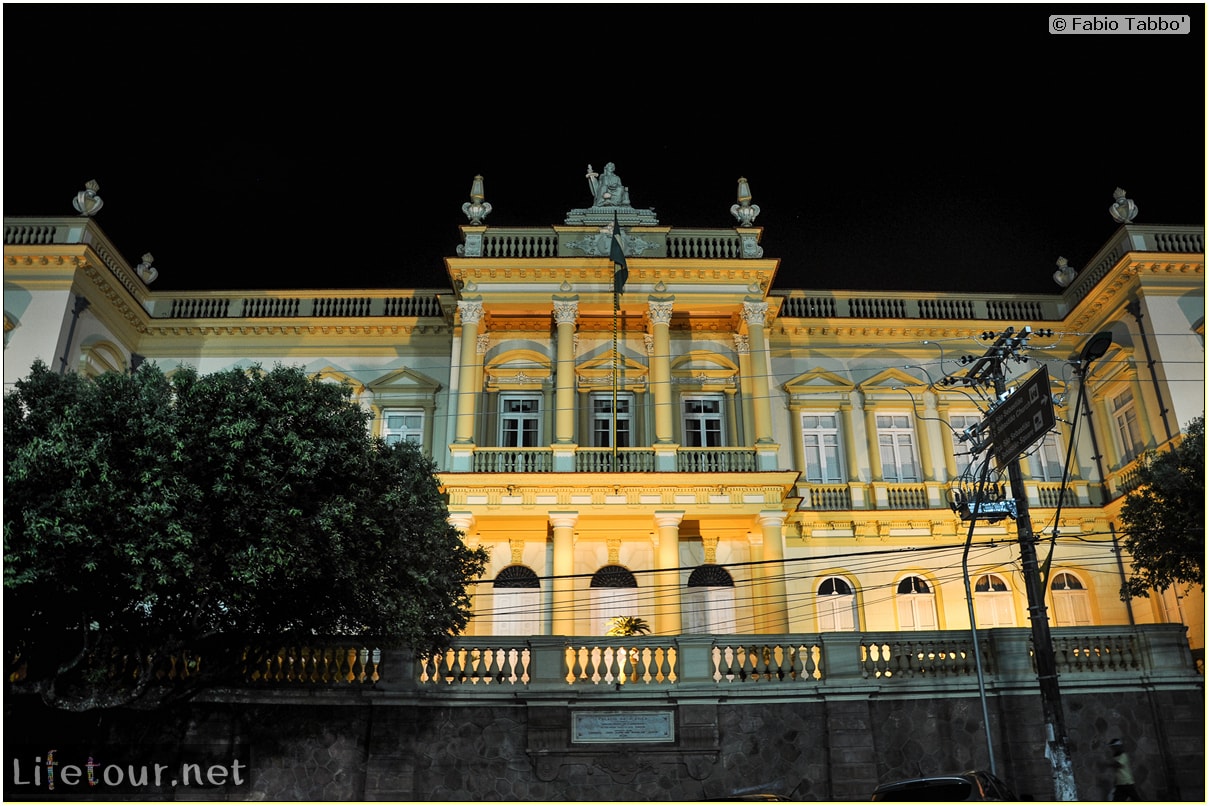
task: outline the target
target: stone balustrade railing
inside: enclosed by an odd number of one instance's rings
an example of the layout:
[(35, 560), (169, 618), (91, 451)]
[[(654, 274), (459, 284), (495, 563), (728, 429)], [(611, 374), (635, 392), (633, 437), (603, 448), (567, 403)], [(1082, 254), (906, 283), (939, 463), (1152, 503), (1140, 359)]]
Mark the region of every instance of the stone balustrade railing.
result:
[[(376, 688), (398, 691), (440, 691), (452, 696), (513, 697), (521, 690), (527, 695), (574, 696), (573, 692), (657, 691), (776, 696), (788, 688), (893, 690), (925, 684), (967, 690), (978, 684), (979, 662), (985, 687), (1002, 691), (1036, 683), (1030, 628), (1017, 627), (978, 631), (977, 657), (970, 631), (857, 632), (736, 636), (614, 637), (458, 637), (448, 650), (417, 661), (400, 651), (386, 651), (377, 672)], [(1055, 663), (1063, 686), (1201, 684), (1204, 680), (1193, 662), (1182, 625), (1147, 625), (1132, 627), (1059, 627), (1052, 630)]]
[[(446, 650), (418, 660), (403, 649), (383, 649), (346, 639), (317, 637), (308, 643), (260, 644), (246, 648), (233, 678), (215, 681), (229, 691), (232, 687), (269, 691), (309, 690), (314, 693), (354, 689), (446, 696), (452, 700), (527, 697), (607, 697), (616, 695), (776, 697), (805, 687), (818, 696), (831, 690), (896, 693), (924, 690), (968, 695), (976, 688), (980, 667), (987, 690), (1011, 690), (1037, 684), (1030, 628), (1001, 628), (979, 631), (977, 656), (969, 630), (907, 632), (599, 637), (569, 636), (457, 637)], [(1063, 688), (1090, 689), (1118, 686), (1201, 687), (1204, 679), (1193, 661), (1183, 624), (1057, 628), (1051, 629), (1056, 668)], [(166, 659), (154, 671), (157, 685), (187, 684), (205, 664), (205, 657), (186, 653)], [(114, 657), (107, 663), (109, 676), (129, 679), (140, 673), (130, 658)]]
[(1068, 304), (1072, 306), (1084, 298), (1107, 273), (1130, 251), (1139, 252), (1184, 254), (1204, 254), (1204, 234), (1202, 228), (1192, 227), (1124, 225), (1113, 236), (1076, 276), (1063, 295)]
[[(780, 319), (897, 319), (1037, 322), (1061, 320), (1129, 252), (1204, 254), (1203, 229), (1194, 227), (1124, 225), (1078, 274), (1071, 286), (1052, 295), (964, 294), (814, 290), (773, 290), (769, 296), (778, 301)], [(43, 247), (61, 244), (89, 244), (118, 282), (155, 318), (196, 319), (334, 317), (449, 317), (441, 296), (453, 297), (448, 289), (371, 293), (326, 291), (302, 294), (296, 291), (247, 294), (214, 292), (162, 293), (150, 291), (93, 220), (79, 217), (6, 218), (5, 246)], [(734, 259), (744, 257), (743, 236), (734, 229), (709, 230), (653, 228), (649, 238), (658, 249), (643, 256), (704, 259)], [(558, 256), (564, 249), (559, 239), (562, 228), (486, 228), (483, 232), (483, 257), (534, 258)]]
[[(979, 651), (976, 657), (970, 631), (938, 631), (871, 633), (844, 632), (791, 635), (684, 635), (673, 637), (460, 637), (448, 651), (414, 662), (396, 656), (408, 669), (400, 674), (382, 671), (384, 688), (475, 692), (475, 696), (551, 693), (659, 690), (680, 693), (705, 690), (728, 695), (762, 693), (771, 695), (788, 687), (856, 687), (876, 691), (926, 686), (976, 687), (980, 661), (985, 685), (1002, 690), (1036, 682), (1031, 633), (1029, 628), (1004, 628), (978, 631)], [(1056, 665), (1063, 686), (1106, 685), (1113, 681), (1200, 684), (1201, 677), (1191, 657), (1183, 625), (1146, 625), (1135, 627), (1054, 628), (1052, 634)]]
[(1060, 320), (1069, 308), (1060, 297), (1040, 295), (964, 295), (960, 298), (936, 295), (923, 298), (917, 293), (832, 291), (781, 291), (774, 289), (769, 295), (780, 300), (779, 319), (831, 319), (842, 318), (865, 319), (960, 320), (1031, 322)]
[[(551, 472), (554, 467), (553, 450), (547, 447), (516, 448), (475, 447), (472, 462), (472, 472), (494, 473), (533, 472)], [(753, 472), (757, 468), (755, 451), (745, 448), (682, 448), (677, 449), (675, 472), (696, 473), (733, 472)], [(655, 468), (655, 450), (648, 448), (619, 448), (615, 455), (612, 449), (574, 448), (576, 472), (652, 472)]]

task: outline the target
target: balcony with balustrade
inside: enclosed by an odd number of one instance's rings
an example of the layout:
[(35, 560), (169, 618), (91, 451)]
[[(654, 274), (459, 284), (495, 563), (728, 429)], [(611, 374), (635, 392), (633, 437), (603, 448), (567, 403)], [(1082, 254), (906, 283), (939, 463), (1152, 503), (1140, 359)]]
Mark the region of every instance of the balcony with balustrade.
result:
[[(302, 688), (317, 694), (351, 689), (437, 696), (448, 702), (565, 700), (712, 699), (850, 696), (976, 696), (981, 675), (987, 692), (1008, 694), (1037, 685), (1030, 628), (999, 628), (979, 631), (858, 632), (770, 635), (697, 635), (621, 637), (575, 636), (457, 637), (446, 650), (418, 659), (405, 650), (379, 648), (362, 642), (317, 637), (314, 641), (249, 646), (227, 686), (248, 691), (282, 692)], [(1054, 628), (1051, 632), (1057, 670), (1064, 691), (1083, 693), (1145, 686), (1154, 689), (1199, 687), (1204, 680), (1190, 653), (1183, 624)], [(185, 681), (205, 658), (182, 656), (165, 659), (155, 675), (163, 686)], [(108, 673), (125, 674), (124, 668), (113, 667)]]

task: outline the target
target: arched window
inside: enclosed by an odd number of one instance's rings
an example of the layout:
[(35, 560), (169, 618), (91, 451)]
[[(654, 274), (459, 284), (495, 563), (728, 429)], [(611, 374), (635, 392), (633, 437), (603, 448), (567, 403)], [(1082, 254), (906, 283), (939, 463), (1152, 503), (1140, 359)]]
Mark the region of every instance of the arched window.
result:
[(735, 619), (733, 578), (724, 567), (714, 564), (703, 564), (695, 569), (690, 575), (682, 602), (683, 610), (683, 629), (685, 633), (699, 634), (708, 633), (719, 634), (734, 633), (737, 628)]
[(619, 616), (645, 616), (638, 612), (637, 582), (633, 574), (623, 566), (609, 565), (601, 568), (593, 575), (590, 585), (590, 607), (591, 629), (593, 635), (603, 635), (607, 633), (610, 621)]
[(834, 631), (856, 631), (857, 620), (855, 596), (852, 588), (844, 578), (835, 576), (830, 576), (823, 579), (818, 588), (816, 597), (818, 626), (819, 632)]
[(511, 636), (540, 634), (540, 584), (537, 574), (525, 565), (510, 565), (500, 571), (493, 583), (493, 634)]
[(904, 577), (898, 585), (896, 598), (898, 609), (900, 630), (937, 630), (936, 604), (934, 596), (929, 585), (923, 578), (916, 576)]
[(1067, 572), (1058, 572), (1054, 576), (1050, 586), (1052, 598), (1054, 625), (1059, 627), (1070, 626), (1085, 626), (1091, 624), (1090, 604), (1087, 592), (1082, 582), (1074, 574)]
[(1015, 627), (1015, 614), (1013, 596), (1005, 578), (995, 574), (984, 574), (975, 579), (974, 592), (975, 613), (978, 628)]

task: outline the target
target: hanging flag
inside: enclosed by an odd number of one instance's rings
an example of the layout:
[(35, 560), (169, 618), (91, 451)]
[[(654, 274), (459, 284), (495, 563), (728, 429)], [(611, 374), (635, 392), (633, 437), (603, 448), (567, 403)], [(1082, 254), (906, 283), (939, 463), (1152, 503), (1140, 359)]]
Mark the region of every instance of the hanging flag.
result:
[(614, 292), (617, 296), (623, 293), (625, 284), (628, 278), (628, 268), (623, 248), (622, 235), (616, 211), (615, 210), (612, 238), (610, 249), (610, 257), (614, 264)]

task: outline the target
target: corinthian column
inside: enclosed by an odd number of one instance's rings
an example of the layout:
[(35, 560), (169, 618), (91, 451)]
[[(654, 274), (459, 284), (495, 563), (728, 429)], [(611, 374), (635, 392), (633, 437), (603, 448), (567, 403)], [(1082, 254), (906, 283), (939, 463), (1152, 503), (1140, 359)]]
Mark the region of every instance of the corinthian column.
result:
[(475, 402), (478, 392), (476, 385), (478, 362), (476, 346), (478, 341), (478, 329), (484, 313), (481, 301), (464, 301), (458, 301), (458, 310), (462, 324), (459, 378), (459, 388), (457, 398), (455, 442), (459, 444), (472, 444), (475, 419)]
[(578, 297), (566, 298), (555, 297), (553, 307), (557, 330), (556, 338), (557, 348), (555, 414), (555, 443), (569, 444), (574, 442), (574, 417), (575, 411), (574, 388), (574, 339), (578, 308)]
[(770, 369), (768, 350), (764, 327), (768, 306), (766, 302), (744, 301), (743, 318), (748, 326), (752, 373), (752, 402), (755, 430), (755, 443), (772, 443), (771, 408), (768, 380)]
[(742, 441), (734, 443), (744, 445), (754, 441), (753, 404), (755, 397), (753, 389), (753, 374), (749, 336), (745, 334), (733, 334), (734, 345), (739, 361), (740, 390), (742, 435)]
[(650, 358), (651, 384), (655, 408), (655, 433), (656, 443), (669, 444), (673, 442), (673, 411), (672, 406), (670, 362), (670, 321), (672, 316), (673, 298), (657, 299), (651, 298), (648, 302), (653, 341), (653, 353)]

